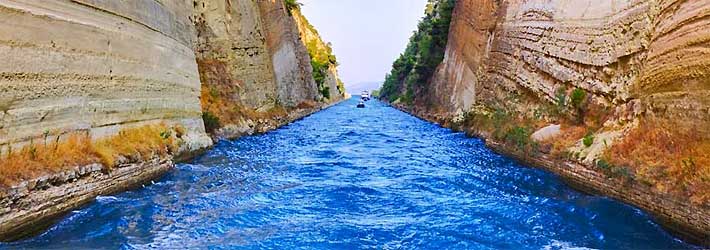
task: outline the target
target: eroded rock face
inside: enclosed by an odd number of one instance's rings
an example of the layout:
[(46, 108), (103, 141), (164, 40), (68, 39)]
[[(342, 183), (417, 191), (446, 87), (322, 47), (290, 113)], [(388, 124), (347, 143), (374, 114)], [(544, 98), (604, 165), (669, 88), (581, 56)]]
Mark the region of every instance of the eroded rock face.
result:
[[(277, 96), (277, 89), (271, 57), (267, 46), (258, 4), (254, 1), (248, 0), (233, 0), (227, 1), (201, 0), (195, 2), (194, 17), (198, 40), (196, 51), (198, 62), (203, 67), (207, 67), (211, 64), (221, 64), (224, 69), (223, 71), (203, 70), (203, 79), (208, 79), (203, 84), (228, 84), (237, 86), (238, 91), (235, 96), (231, 97), (233, 101), (243, 103), (246, 107), (257, 109), (267, 106), (273, 106)], [(224, 79), (225, 83), (215, 83), (213, 79)]]
[(613, 109), (640, 100), (641, 112), (649, 111), (660, 117), (690, 119), (700, 122), (710, 122), (709, 104), (710, 100), (710, 73), (707, 44), (710, 37), (710, 20), (705, 13), (710, 9), (710, 2), (675, 0), (658, 1), (536, 0), (520, 1), (465, 0), (457, 2), (446, 57), (433, 80), (438, 102), (449, 112), (469, 109), (471, 105), (495, 100), (502, 103), (512, 94), (524, 97), (519, 109), (523, 113), (542, 103), (554, 104), (559, 89), (580, 88), (593, 95), (596, 102)]
[[(323, 41), (321, 37), (299, 10), (293, 10), (292, 16), (293, 16), (299, 31), (299, 37), (308, 50), (315, 50), (311, 52), (312, 55), (317, 53), (326, 54), (332, 53), (332, 49), (329, 44)], [(340, 80), (338, 74), (336, 64), (329, 64), (325, 76), (324, 83), (322, 84), (328, 88), (328, 94), (330, 101), (341, 100), (346, 96), (341, 92), (339, 84)]]
[(0, 54), (4, 55), (0, 63), (0, 143), (4, 148), (42, 137), (46, 133), (56, 135), (79, 130), (88, 130), (96, 138), (115, 133), (123, 127), (158, 122), (182, 124), (188, 129), (190, 150), (196, 150), (212, 144), (204, 131), (199, 100), (200, 84), (193, 49), (195, 30), (188, 19), (192, 5), (187, 1), (165, 1), (143, 0), (127, 1), (85, 0), (67, 1), (9, 0), (0, 2)]
[(267, 47), (271, 56), (277, 85), (278, 100), (283, 104), (287, 106), (295, 106), (305, 101), (311, 100), (316, 100), (318, 96), (318, 89), (312, 75), (312, 69), (308, 52), (306, 48), (299, 38), (299, 32), (294, 19), (289, 13), (282, 0), (265, 0), (263, 1), (257, 1), (264, 25), (265, 34)]
[[(677, 173), (673, 176), (648, 178), (648, 166), (658, 165), (647, 158), (619, 166), (605, 165), (616, 157), (630, 159), (633, 155), (618, 156), (619, 152), (647, 153), (668, 159), (678, 165), (685, 164), (689, 176), (708, 176), (706, 167), (686, 162), (705, 157), (703, 153), (696, 153), (677, 145), (673, 136), (704, 149), (708, 144), (710, 129), (710, 13), (710, 0), (696, 0), (458, 0), (453, 15), (445, 58), (430, 81), (427, 99), (434, 101), (432, 107), (407, 107), (425, 117), (458, 117), (466, 114), (485, 123), (485, 117), (493, 119), (493, 111), (512, 116), (515, 126), (531, 126), (538, 130), (548, 124), (564, 121), (561, 133), (577, 141), (563, 149), (571, 155), (565, 161), (586, 167), (590, 172), (602, 172), (599, 162), (606, 168), (630, 169), (632, 182), (638, 184), (640, 179), (664, 182), (678, 177), (677, 166), (661, 166), (664, 173)], [(680, 225), (679, 233), (704, 245), (710, 244), (707, 223), (695, 223), (695, 218), (708, 222), (707, 183), (695, 178), (694, 188), (679, 188), (673, 192), (658, 186), (648, 189), (645, 197), (633, 196), (637, 189), (629, 188), (620, 199), (651, 211), (660, 221)], [(642, 136), (630, 137), (639, 124), (655, 124), (644, 128), (650, 132), (668, 136), (668, 142), (651, 144)], [(657, 200), (666, 200), (662, 206), (667, 211), (688, 209), (674, 204), (689, 203), (694, 211), (671, 214), (648, 208), (658, 204)], [(593, 183), (585, 183), (593, 190), (608, 193)], [(565, 127), (583, 131), (577, 134), (565, 131)], [(692, 131), (692, 140), (680, 131)], [(620, 144), (627, 148), (614, 151), (614, 146)], [(575, 93), (579, 99), (576, 105), (572, 97)], [(478, 131), (482, 136), (491, 131)], [(585, 102), (588, 106), (581, 108), (580, 102)], [(502, 141), (506, 138), (491, 138)], [(672, 147), (674, 151), (663, 148)]]
[[(207, 122), (209, 132), (216, 137), (233, 138), (275, 127), (283, 121), (289, 120), (291, 113), (302, 113), (297, 109), (308, 109), (315, 110), (342, 97), (324, 101), (314, 78), (309, 53), (299, 31), (299, 20), (306, 20), (297, 10), (287, 10), (282, 0), (253, 1), (249, 0), (198, 0), (193, 2), (193, 21), (197, 31), (196, 57), (202, 84), (202, 107), (207, 117), (214, 122)], [(334, 66), (328, 73), (327, 82), (335, 86), (329, 90), (337, 92), (337, 72)], [(343, 97), (339, 93), (330, 96)]]

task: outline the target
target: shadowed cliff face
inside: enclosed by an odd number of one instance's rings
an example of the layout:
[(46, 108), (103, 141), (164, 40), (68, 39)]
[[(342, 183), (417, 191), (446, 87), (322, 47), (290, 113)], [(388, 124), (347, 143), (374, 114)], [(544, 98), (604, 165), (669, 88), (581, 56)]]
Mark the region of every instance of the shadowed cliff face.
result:
[(192, 151), (212, 144), (204, 132), (199, 99), (200, 83), (192, 47), (195, 39), (194, 29), (188, 18), (191, 6), (184, 1), (168, 1), (164, 3), (148, 0), (140, 0), (125, 2), (92, 0), (52, 1), (24, 0), (0, 2), (0, 53), (4, 56), (0, 63), (0, 147), (6, 152), (9, 145), (38, 140), (46, 135), (53, 136), (79, 130), (90, 131), (94, 138), (117, 133), (120, 128), (148, 123), (164, 122), (182, 124), (189, 130), (188, 148)]
[[(276, 99), (276, 87), (269, 49), (266, 44), (262, 21), (257, 4), (253, 1), (222, 1), (202, 0), (195, 3), (194, 17), (198, 40), (196, 54), (203, 78), (203, 84), (208, 88), (212, 85), (220, 84), (231, 85), (238, 89), (233, 96), (229, 97), (231, 101), (241, 103), (250, 108), (257, 109), (267, 106), (273, 106)], [(222, 83), (213, 78), (224, 79)], [(213, 68), (222, 67), (220, 71)]]
[(299, 38), (299, 32), (295, 21), (293, 17), (286, 8), (282, 0), (268, 0), (264, 1), (257, 1), (264, 25), (266, 36), (266, 44), (270, 48), (269, 52), (271, 56), (277, 85), (278, 98), (281, 103), (287, 106), (295, 106), (305, 101), (312, 101), (318, 99), (318, 88), (313, 78), (309, 55), (305, 46)]
[[(301, 40), (298, 25), (306, 19), (295, 9), (296, 15), (292, 15), (282, 1), (218, 0), (201, 0), (194, 2), (194, 14), (193, 19), (197, 32), (197, 44), (196, 53), (202, 85), (202, 104), (209, 131), (223, 137), (231, 137), (265, 130), (275, 126), (272, 121), (285, 117), (293, 109), (316, 106), (323, 96), (314, 78), (310, 57), (305, 45), (305, 40)], [(338, 80), (333, 67), (329, 79), (334, 82)]]

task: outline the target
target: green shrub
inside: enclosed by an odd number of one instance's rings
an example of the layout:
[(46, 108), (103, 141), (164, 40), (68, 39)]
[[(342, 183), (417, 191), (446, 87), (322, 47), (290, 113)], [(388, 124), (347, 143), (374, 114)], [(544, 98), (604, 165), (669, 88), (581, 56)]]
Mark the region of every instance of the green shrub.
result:
[(505, 136), (505, 140), (510, 143), (513, 143), (520, 151), (525, 150), (528, 145), (530, 145), (530, 136), (531, 134), (530, 129), (523, 127), (517, 126), (512, 128), (511, 128), (506, 132)]
[(208, 111), (204, 111), (202, 115), (204, 125), (207, 132), (213, 132), (217, 129), (221, 127), (219, 118), (215, 116), (215, 115)]
[(291, 11), (295, 9), (300, 9), (301, 4), (296, 0), (284, 0), (284, 4), (290, 15), (291, 13)]
[(611, 169), (613, 167), (611, 163), (604, 159), (599, 159), (596, 164), (597, 167), (605, 171), (607, 171)]
[(570, 103), (571, 103), (573, 107), (578, 108), (582, 107), (582, 105), (586, 97), (586, 93), (583, 89), (579, 88), (577, 88), (573, 90), (570, 96)]
[[(396, 100), (395, 96), (401, 96), (405, 92), (409, 92), (412, 85), (415, 89), (415, 93), (419, 96), (424, 96), (429, 89), (427, 85), (437, 67), (443, 60), (448, 39), (448, 35), (452, 12), (455, 4), (455, 0), (444, 0), (440, 1), (430, 1), (425, 16), (420, 22), (417, 29), (410, 39), (405, 51), (400, 56), (393, 64), (390, 73), (386, 75), (385, 80), (381, 89), (381, 97), (385, 100)], [(413, 103), (413, 99), (403, 98)]]
[(594, 140), (594, 136), (590, 133), (583, 138), (583, 145), (587, 147), (589, 147), (593, 144)]
[(330, 87), (328, 86), (323, 86), (320, 90), (320, 92), (323, 96), (324, 98), (329, 99), (331, 98), (330, 93)]

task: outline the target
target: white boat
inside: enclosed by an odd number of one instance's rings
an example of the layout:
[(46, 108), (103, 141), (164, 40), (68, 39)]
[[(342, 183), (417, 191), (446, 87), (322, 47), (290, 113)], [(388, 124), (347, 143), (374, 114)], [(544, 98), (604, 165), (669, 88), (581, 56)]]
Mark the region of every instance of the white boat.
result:
[(365, 90), (366, 91), (362, 91), (361, 95), (361, 99), (365, 101), (368, 101), (370, 98), (369, 92)]
[(365, 108), (365, 104), (364, 101), (361, 100), (357, 105), (357, 108)]

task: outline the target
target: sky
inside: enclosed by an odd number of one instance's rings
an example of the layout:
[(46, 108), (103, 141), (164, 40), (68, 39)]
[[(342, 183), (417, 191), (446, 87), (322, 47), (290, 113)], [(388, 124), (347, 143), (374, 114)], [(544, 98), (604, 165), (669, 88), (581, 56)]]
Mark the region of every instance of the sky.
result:
[(302, 11), (305, 16), (318, 31), (323, 40), (332, 43), (333, 50), (340, 64), (339, 71), (340, 78), (344, 81), (347, 91), (351, 93), (358, 93), (362, 90), (370, 90), (378, 88), (395, 59), (403, 52), (410, 37), (416, 28), (418, 21), (423, 17), (427, 0), (298, 0), (303, 4)]

